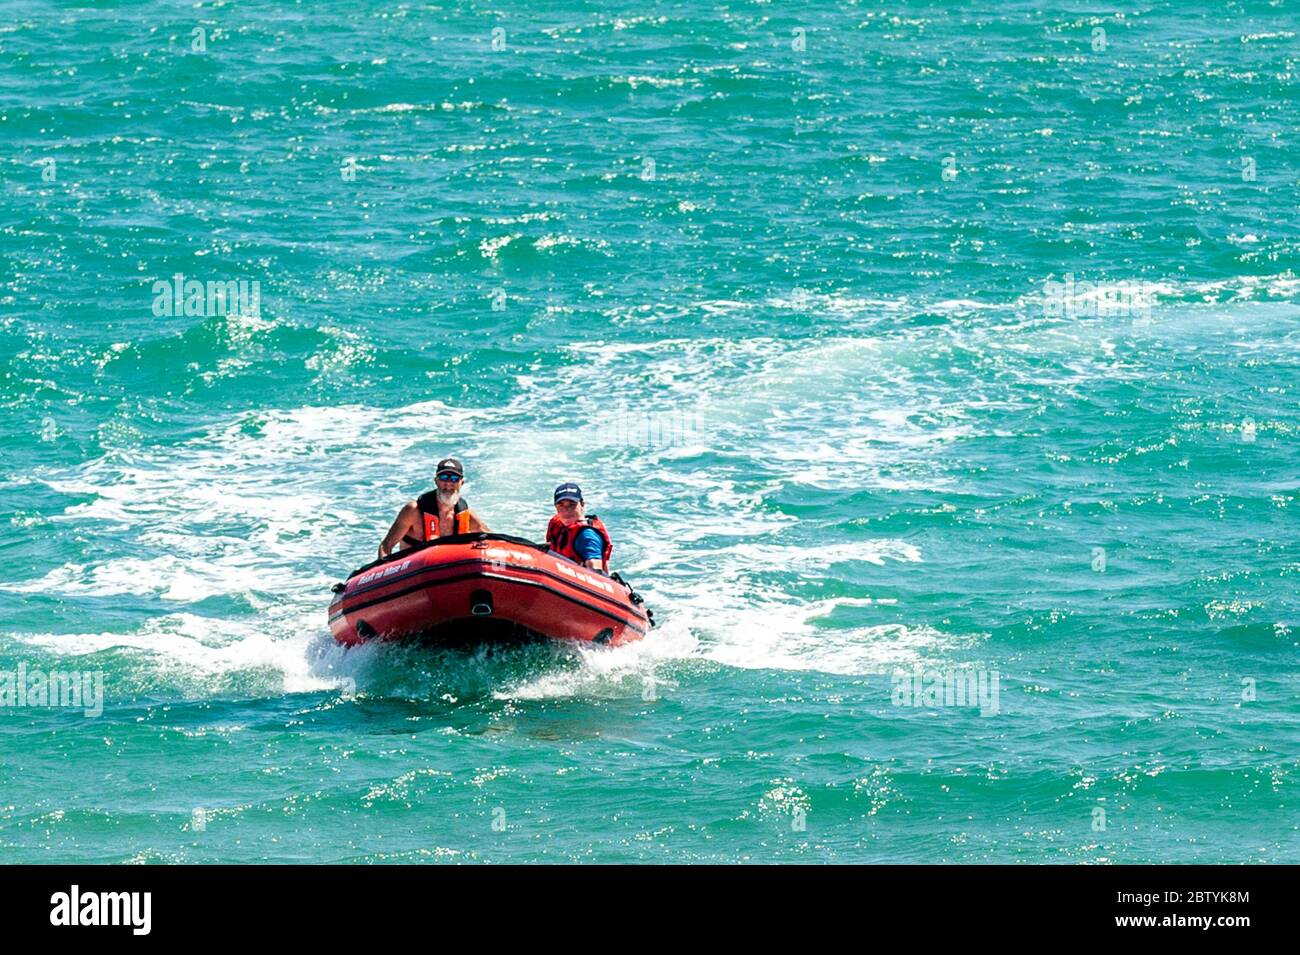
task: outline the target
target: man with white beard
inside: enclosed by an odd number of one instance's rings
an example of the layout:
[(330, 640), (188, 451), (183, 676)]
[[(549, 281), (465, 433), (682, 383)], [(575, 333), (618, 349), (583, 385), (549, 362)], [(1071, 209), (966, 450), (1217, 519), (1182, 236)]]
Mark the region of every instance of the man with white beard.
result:
[(448, 458), (439, 462), (435, 471), (437, 488), (404, 505), (378, 549), (380, 559), (388, 557), (399, 544), (410, 547), (442, 537), (489, 530), (461, 497), (461, 489), (464, 478), (463, 468), (458, 459)]

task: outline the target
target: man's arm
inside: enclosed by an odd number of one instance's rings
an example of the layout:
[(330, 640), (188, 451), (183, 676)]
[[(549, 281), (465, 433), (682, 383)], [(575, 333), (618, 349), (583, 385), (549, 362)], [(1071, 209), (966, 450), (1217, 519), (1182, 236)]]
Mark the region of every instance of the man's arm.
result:
[(574, 549), (582, 560), (583, 566), (593, 569), (602, 569), (603, 542), (599, 534), (590, 528), (584, 527), (578, 534), (574, 541)]
[(470, 513), (469, 528), (471, 532), (481, 532), (490, 533), (490, 529), (478, 516), (471, 508)]
[(379, 546), (378, 553), (381, 559), (388, 556), (400, 541), (413, 530), (418, 530), (419, 509), (416, 501), (409, 501), (400, 511), (390, 528), (387, 534)]

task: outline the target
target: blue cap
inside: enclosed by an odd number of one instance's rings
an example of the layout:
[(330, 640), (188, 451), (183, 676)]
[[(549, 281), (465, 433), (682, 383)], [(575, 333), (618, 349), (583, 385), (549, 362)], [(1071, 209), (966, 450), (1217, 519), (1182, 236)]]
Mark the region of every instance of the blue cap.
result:
[(581, 502), (583, 499), (580, 487), (575, 483), (565, 483), (557, 487), (555, 491), (554, 498), (555, 503), (565, 500), (569, 500)]

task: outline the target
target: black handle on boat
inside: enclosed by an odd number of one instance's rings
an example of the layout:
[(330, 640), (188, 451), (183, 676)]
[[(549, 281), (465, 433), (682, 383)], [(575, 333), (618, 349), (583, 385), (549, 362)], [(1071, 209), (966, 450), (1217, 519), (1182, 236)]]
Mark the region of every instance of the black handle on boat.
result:
[(653, 612), (650, 608), (644, 606), (644, 598), (633, 590), (632, 586), (622, 577), (620, 573), (616, 572), (609, 575), (611, 579), (626, 587), (629, 593), (629, 599), (633, 605), (643, 609), (652, 628), (655, 622)]

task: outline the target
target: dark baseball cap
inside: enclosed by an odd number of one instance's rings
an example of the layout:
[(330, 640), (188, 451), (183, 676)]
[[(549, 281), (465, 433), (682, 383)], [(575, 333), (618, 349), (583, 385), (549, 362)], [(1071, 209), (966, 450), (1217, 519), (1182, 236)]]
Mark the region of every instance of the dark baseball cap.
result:
[(460, 461), (454, 458), (446, 458), (439, 462), (435, 470), (435, 474), (446, 472), (452, 472), (464, 478), (464, 471)]
[(569, 500), (581, 502), (583, 501), (582, 493), (580, 487), (575, 483), (565, 483), (557, 487), (554, 494), (554, 501), (557, 503), (563, 500)]

